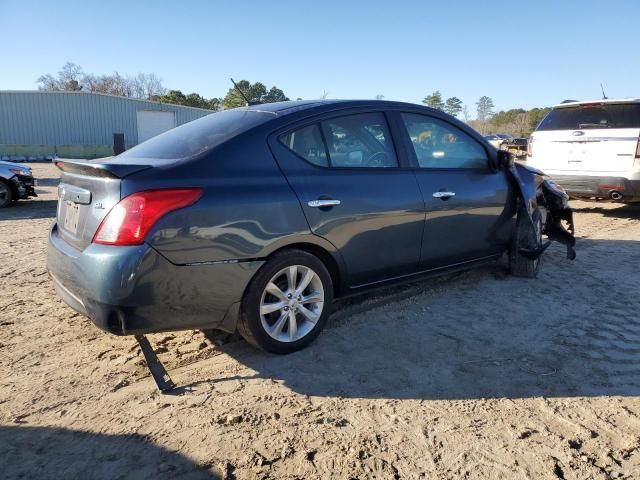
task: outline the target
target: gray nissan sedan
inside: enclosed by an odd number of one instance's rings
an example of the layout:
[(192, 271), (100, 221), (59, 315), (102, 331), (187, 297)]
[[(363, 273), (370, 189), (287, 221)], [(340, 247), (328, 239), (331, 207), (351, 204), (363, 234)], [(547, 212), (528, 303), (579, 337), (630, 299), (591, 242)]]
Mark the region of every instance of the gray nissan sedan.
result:
[(300, 101), (258, 105), (215, 113), (155, 137), (115, 157), (93, 161), (69, 160), (55, 162), (62, 171), (57, 216), (49, 237), (48, 269), (57, 291), (64, 301), (104, 330), (119, 335), (186, 329), (238, 330), (252, 344), (274, 353), (294, 352), (311, 342), (322, 330), (335, 298), (392, 282), (490, 263), (507, 251), (513, 274), (535, 278), (548, 239), (565, 243), (569, 259), (574, 257), (573, 227), (566, 194), (539, 171), (514, 163), (508, 152), (497, 151), (473, 129), (442, 112), (417, 105), (383, 101)]

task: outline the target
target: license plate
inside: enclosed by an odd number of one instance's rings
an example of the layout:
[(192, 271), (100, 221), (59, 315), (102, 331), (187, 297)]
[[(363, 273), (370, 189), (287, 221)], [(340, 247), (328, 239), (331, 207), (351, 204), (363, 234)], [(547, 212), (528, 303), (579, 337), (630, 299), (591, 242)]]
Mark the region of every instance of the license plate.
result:
[(67, 201), (65, 215), (63, 225), (65, 229), (75, 234), (77, 233), (78, 224), (79, 216), (79, 205), (69, 201)]

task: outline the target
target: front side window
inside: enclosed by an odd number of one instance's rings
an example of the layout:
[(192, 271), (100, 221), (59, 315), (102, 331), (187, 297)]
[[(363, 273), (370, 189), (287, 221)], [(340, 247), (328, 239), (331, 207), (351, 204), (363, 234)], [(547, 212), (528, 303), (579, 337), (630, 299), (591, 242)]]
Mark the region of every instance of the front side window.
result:
[(322, 122), (322, 127), (326, 138), (331, 167), (397, 167), (398, 163), (389, 131), (384, 114), (380, 113), (368, 113), (345, 116)]
[(469, 168), (484, 169), (488, 168), (488, 158), (485, 150), (480, 143), (461, 130), (441, 120), (425, 115), (407, 113), (401, 115), (411, 140), (417, 159), (420, 168), (446, 169), (457, 168)]

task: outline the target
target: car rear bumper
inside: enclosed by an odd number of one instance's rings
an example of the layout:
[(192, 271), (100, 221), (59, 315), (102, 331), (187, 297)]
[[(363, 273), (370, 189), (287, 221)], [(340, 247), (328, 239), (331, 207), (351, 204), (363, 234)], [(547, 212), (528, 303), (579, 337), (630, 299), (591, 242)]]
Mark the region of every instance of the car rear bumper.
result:
[(562, 186), (569, 195), (573, 197), (607, 199), (622, 202), (635, 202), (640, 201), (640, 180), (631, 180), (625, 177), (607, 176), (595, 176), (561, 175), (550, 174), (551, 178), (558, 184)]
[(182, 266), (173, 264), (147, 244), (136, 246), (112, 246), (92, 244), (81, 252), (64, 241), (58, 234), (58, 226), (54, 224), (49, 237), (47, 267), (58, 295), (72, 308), (91, 319), (94, 324), (103, 330), (119, 335), (139, 334), (164, 331), (209, 328), (220, 328), (230, 331), (234, 331), (239, 303), (246, 287), (263, 261), (217, 263)]

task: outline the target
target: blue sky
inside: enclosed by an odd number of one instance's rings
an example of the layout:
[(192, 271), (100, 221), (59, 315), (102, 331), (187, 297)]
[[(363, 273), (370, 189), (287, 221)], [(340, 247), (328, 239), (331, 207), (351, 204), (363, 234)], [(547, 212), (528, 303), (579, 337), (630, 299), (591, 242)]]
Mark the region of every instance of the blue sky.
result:
[(166, 87), (189, 93), (195, 91), (206, 97), (223, 96), (230, 85), (229, 76), (279, 86), (289, 97), (318, 98), (326, 91), (329, 98), (372, 98), (381, 93), (386, 99), (417, 102), (438, 88), (445, 98), (454, 95), (465, 101), (474, 115), (476, 99), (485, 94), (493, 98), (498, 109), (552, 105), (566, 98), (579, 99), (598, 98), (601, 81), (610, 97), (640, 96), (640, 35), (636, 34), (640, 18), (640, 1), (603, 1), (580, 0), (521, 2), (487, 1), (313, 1), (234, 2), (220, 1), (56, 1), (0, 0), (0, 89), (35, 89), (38, 75), (57, 72), (67, 60), (82, 66), (86, 72), (131, 74), (154, 72), (162, 78)]

